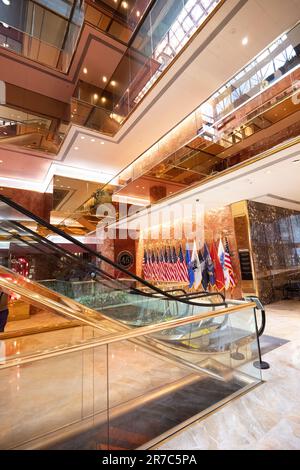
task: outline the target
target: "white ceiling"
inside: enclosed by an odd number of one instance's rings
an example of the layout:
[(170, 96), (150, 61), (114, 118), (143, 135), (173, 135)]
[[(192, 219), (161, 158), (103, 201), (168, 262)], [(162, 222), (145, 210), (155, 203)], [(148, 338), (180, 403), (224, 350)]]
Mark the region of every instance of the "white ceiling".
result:
[[(300, 0), (227, 0), (215, 16), (198, 35), (165, 75), (145, 98), (114, 138), (109, 138), (77, 126), (72, 126), (55, 163), (56, 172), (61, 167), (63, 172), (67, 172), (72, 166), (73, 177), (81, 178), (83, 171), (90, 175), (92, 181), (107, 181), (149, 148), (223, 84), (234, 74), (276, 38), (295, 24), (299, 18)], [(43, 191), (53, 170), (53, 162), (47, 159), (37, 158), (21, 153), (1, 152), (0, 159), (4, 161), (0, 168), (0, 185), (10, 185), (9, 178), (15, 178), (14, 187), (17, 183)], [(242, 46), (242, 40), (246, 35), (250, 39), (247, 46)], [(10, 164), (11, 156), (15, 159), (13, 165)]]

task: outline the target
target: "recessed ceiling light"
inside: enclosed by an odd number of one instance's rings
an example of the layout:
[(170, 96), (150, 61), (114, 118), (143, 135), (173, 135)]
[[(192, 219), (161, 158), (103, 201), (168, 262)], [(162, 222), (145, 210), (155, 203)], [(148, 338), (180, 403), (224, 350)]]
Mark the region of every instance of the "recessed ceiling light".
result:
[(101, 144), (102, 145), (104, 145), (106, 143), (102, 141)]
[(140, 17), (140, 13), (139, 9), (136, 13), (136, 16), (139, 17)]
[(0, 164), (4, 163), (2, 162), (4, 161), (0, 160)]
[(124, 1), (122, 1), (121, 6), (125, 9), (129, 8), (128, 7), (128, 2)]
[(98, 94), (95, 93), (93, 96), (96, 101), (99, 97)]
[(95, 139), (93, 138), (92, 137), (91, 142), (95, 142)]
[(83, 68), (83, 73), (86, 74), (88, 73), (88, 71), (86, 67)]
[(81, 136), (81, 139), (84, 140), (86, 138), (83, 136)]
[(109, 83), (111, 83), (111, 86), (115, 87), (116, 85), (116, 81), (113, 80)]
[(11, 4), (11, 0), (2, 0), (3, 4), (7, 6), (9, 6)]
[(101, 100), (102, 103), (105, 103), (106, 102), (106, 98), (104, 97), (102, 97)]
[(243, 38), (242, 41), (242, 45), (244, 46), (248, 45), (249, 41), (248, 37), (247, 36)]
[(74, 147), (74, 150), (78, 150), (80, 148), (78, 147)]
[(106, 83), (107, 83), (107, 79), (108, 80), (106, 76), (103, 76), (102, 79), (103, 82)]

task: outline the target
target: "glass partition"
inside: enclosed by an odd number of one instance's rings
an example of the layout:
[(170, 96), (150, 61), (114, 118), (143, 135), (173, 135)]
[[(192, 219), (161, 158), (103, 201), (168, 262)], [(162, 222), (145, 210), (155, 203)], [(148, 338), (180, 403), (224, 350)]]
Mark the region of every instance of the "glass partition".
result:
[[(261, 383), (261, 372), (252, 365), (258, 358), (258, 346), (253, 307), (248, 303), (206, 316), (201, 314), (194, 320), (186, 319), (111, 336), (94, 342), (83, 344), (81, 348), (56, 352), (36, 358), (25, 358), (17, 363), (13, 361), (0, 366), (0, 410), (1, 416), (0, 449), (66, 449), (125, 450), (150, 447), (199, 418), (242, 393)], [(203, 329), (200, 323), (209, 320), (214, 324), (223, 324), (220, 330)]]
[(22, 55), (27, 58), (34, 60), (42, 64), (59, 70), (63, 72), (67, 72), (70, 65), (84, 19), (84, 2), (80, 0), (67, 1), (63, 0), (54, 2), (52, 1), (11, 0), (9, 6), (4, 3), (0, 2), (0, 46)]
[[(221, 0), (171, 0), (167, 2), (163, 0), (158, 0), (151, 5), (150, 10), (145, 12), (143, 19), (135, 31), (130, 41), (129, 46), (110, 78), (102, 89), (96, 87), (91, 94), (88, 82), (79, 82), (73, 98), (73, 121), (79, 123), (84, 106), (83, 101), (87, 102), (86, 114), (90, 106), (92, 117), (85, 120), (85, 126), (102, 131), (112, 135), (116, 133), (124, 121), (168, 66), (182, 49), (195, 32), (213, 12), (221, 2)], [(142, 13), (142, 9), (131, 5), (127, 2), (120, 2), (120, 10), (125, 9), (124, 4), (128, 5), (128, 9), (134, 13), (130, 18), (138, 17), (137, 12)], [(105, 118), (109, 120), (104, 131), (104, 122)], [(105, 111), (109, 113), (109, 119), (107, 117)], [(87, 12), (92, 8), (88, 5)]]

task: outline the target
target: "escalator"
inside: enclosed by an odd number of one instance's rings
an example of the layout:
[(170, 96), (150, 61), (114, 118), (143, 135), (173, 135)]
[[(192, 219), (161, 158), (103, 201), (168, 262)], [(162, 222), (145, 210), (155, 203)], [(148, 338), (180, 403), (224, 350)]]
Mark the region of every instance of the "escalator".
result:
[[(183, 291), (163, 291), (127, 271), (97, 252), (94, 240), (86, 239), (87, 244), (75, 239), (6, 198), (0, 195), (0, 290), (17, 296), (37, 311), (36, 318), (43, 318), (43, 310), (55, 317), (57, 328), (28, 333), (19, 337), (0, 337), (8, 352), (5, 358), (0, 356), (0, 396), (5, 397), (5, 403), (0, 402), (2, 429), (0, 433), (0, 448), (25, 449), (129, 449), (148, 446), (159, 438), (193, 420), (197, 416), (260, 383), (260, 373), (252, 364), (257, 357), (258, 345), (253, 303), (226, 301), (220, 293), (187, 293)], [(126, 282), (118, 280), (120, 272), (128, 278)]]
[[(87, 239), (88, 245), (81, 242), (40, 218), (4, 196), (0, 196), (0, 234), (3, 247), (0, 254), (3, 275), (9, 275), (9, 269), (19, 274), (17, 282), (49, 298), (55, 293), (60, 299), (68, 299), (86, 307), (95, 314), (129, 328), (146, 326), (217, 310), (226, 307), (228, 303), (222, 294), (205, 292), (187, 294), (184, 290), (164, 291), (133, 274), (96, 251), (96, 240)], [(226, 328), (226, 316), (219, 321), (212, 319), (206, 319), (195, 324), (193, 331), (183, 329), (168, 333), (168, 337), (158, 339), (168, 343), (172, 342), (185, 348), (185, 342), (192, 338), (201, 345), (206, 334)], [(127, 278), (126, 282), (118, 280), (120, 273)]]

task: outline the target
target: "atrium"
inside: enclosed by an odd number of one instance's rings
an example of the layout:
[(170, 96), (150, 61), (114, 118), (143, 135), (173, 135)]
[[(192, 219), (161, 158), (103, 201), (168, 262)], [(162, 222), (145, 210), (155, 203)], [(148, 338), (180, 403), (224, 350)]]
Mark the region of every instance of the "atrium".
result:
[(300, 450), (300, 26), (300, 0), (26, 0), (0, 0), (0, 450), (194, 451), (207, 450)]

